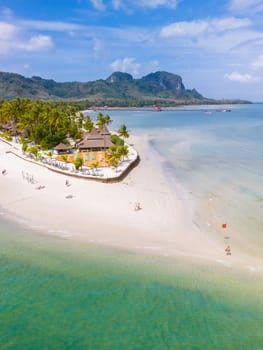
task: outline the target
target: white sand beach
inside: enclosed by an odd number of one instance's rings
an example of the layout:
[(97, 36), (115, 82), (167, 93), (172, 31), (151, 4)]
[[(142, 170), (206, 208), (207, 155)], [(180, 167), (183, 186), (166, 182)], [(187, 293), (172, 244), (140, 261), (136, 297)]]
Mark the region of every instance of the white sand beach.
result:
[[(5, 153), (12, 147), (0, 140), (0, 205), (3, 211), (16, 220), (29, 226), (66, 239), (75, 239), (134, 250), (138, 252), (154, 254), (169, 257), (184, 257), (195, 258), (205, 262), (216, 262), (230, 266), (259, 266), (258, 270), (262, 272), (263, 262), (236, 250), (231, 256), (226, 256), (225, 248), (227, 244), (209, 231), (202, 230), (194, 221), (194, 203), (184, 191), (175, 183), (171, 184), (160, 165), (161, 161), (148, 144), (149, 136), (144, 136), (131, 136), (130, 141), (141, 156), (141, 161), (138, 166), (133, 169), (125, 179), (118, 183), (100, 183), (93, 181), (71, 177), (53, 172), (46, 168), (19, 158), (11, 153)], [(22, 172), (31, 174), (37, 182), (33, 184), (23, 179)], [(136, 202), (140, 202), (142, 209), (135, 211), (134, 207)], [(7, 171), (6, 175), (1, 174), (3, 168)], [(65, 185), (66, 180), (70, 182), (70, 186)], [(45, 187), (41, 189), (36, 189), (40, 185)]]

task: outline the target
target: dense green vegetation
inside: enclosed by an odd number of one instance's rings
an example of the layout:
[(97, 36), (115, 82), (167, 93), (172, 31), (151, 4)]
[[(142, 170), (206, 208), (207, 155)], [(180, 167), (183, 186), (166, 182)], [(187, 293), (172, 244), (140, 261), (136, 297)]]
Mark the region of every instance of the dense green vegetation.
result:
[[(29, 152), (36, 158), (40, 149), (45, 150), (51, 149), (61, 142), (68, 144), (69, 137), (75, 141), (81, 138), (83, 132), (92, 130), (94, 123), (89, 116), (85, 117), (76, 107), (69, 104), (54, 103), (17, 98), (11, 101), (4, 101), (0, 102), (0, 129), (2, 128), (1, 136), (11, 141), (13, 136), (19, 138), (22, 145), (23, 152)], [(107, 150), (106, 157), (110, 166), (117, 167), (121, 159), (128, 155), (128, 149), (122, 138), (128, 138), (129, 134), (126, 126), (122, 125), (116, 134), (112, 134), (111, 140), (114, 145)], [(112, 121), (110, 117), (99, 112), (96, 118), (96, 126), (109, 125)], [(83, 164), (83, 158), (77, 158), (74, 163), (77, 170), (81, 168)], [(64, 161), (67, 162), (67, 156), (64, 154)], [(94, 162), (93, 167), (95, 168), (99, 165)]]
[(93, 107), (140, 107), (151, 106), (159, 104), (163, 107), (194, 104), (237, 103), (247, 102), (248, 101), (232, 100), (219, 101), (204, 97), (194, 89), (189, 90), (185, 88), (181, 76), (166, 72), (160, 72), (152, 73), (140, 79), (135, 79), (129, 74), (120, 72), (116, 72), (111, 75), (105, 80), (102, 79), (89, 82), (69, 82), (59, 83), (53, 80), (42, 79), (41, 77), (26, 78), (19, 74), (0, 72), (0, 99), (29, 98), (35, 100), (59, 101), (67, 106), (69, 99), (74, 106), (81, 110)]
[(38, 101), (32, 101), (29, 99), (24, 99), (16, 98), (15, 100), (9, 101), (2, 101), (0, 104), (0, 123), (9, 125), (9, 132), (15, 135), (22, 135), (22, 144), (26, 138), (30, 144), (30, 141), (44, 149), (49, 149), (61, 142), (66, 142), (66, 137), (71, 137), (75, 139), (80, 137), (80, 127), (82, 124), (84, 117), (82, 113), (79, 113), (76, 107), (69, 105), (64, 105), (58, 104), (55, 106), (48, 102)]

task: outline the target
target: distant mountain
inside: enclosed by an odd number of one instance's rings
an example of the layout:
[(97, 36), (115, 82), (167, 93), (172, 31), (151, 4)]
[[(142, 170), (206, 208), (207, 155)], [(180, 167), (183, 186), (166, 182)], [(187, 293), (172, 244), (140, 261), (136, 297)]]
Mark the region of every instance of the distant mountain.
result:
[(131, 74), (120, 72), (115, 72), (109, 76), (106, 80), (102, 79), (85, 83), (81, 82), (68, 82), (60, 83), (53, 80), (45, 79), (35, 76), (31, 78), (27, 78), (21, 75), (12, 73), (0, 72), (0, 99), (13, 99), (17, 97), (24, 98), (47, 100), (89, 100), (92, 104), (101, 103), (115, 105), (122, 105), (134, 103), (162, 103), (166, 105), (181, 104), (189, 104), (212, 103), (217, 101), (204, 97), (194, 89), (190, 90), (185, 88), (181, 76), (162, 71), (158, 71), (147, 75), (139, 79), (134, 79)]

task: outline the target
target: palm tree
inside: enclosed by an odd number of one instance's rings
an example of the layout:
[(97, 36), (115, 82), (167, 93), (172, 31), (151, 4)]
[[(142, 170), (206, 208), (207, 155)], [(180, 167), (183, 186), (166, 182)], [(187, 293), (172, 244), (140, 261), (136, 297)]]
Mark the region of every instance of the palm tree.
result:
[(57, 109), (50, 109), (50, 107), (47, 107), (47, 111), (45, 112), (46, 116), (46, 122), (49, 126), (49, 130), (50, 134), (51, 134), (59, 129), (62, 124), (63, 126), (64, 115), (62, 112)]
[(31, 108), (20, 117), (18, 122), (17, 125), (17, 129), (25, 135), (30, 136), (31, 134), (32, 127), (34, 124), (34, 116), (32, 112), (31, 111), (32, 105)]
[(103, 115), (101, 112), (97, 115), (96, 120), (97, 118), (97, 123), (95, 123), (99, 126), (104, 125), (108, 125), (112, 122), (111, 118), (107, 115)]
[(94, 125), (94, 124), (91, 119), (90, 116), (87, 116), (84, 123), (84, 129), (85, 129), (89, 132), (91, 131)]
[(105, 124), (108, 125), (111, 123), (112, 123), (112, 121), (109, 115), (106, 115), (105, 118)]
[(121, 157), (119, 153), (118, 148), (117, 146), (112, 146), (106, 151), (105, 155), (108, 163), (111, 167), (116, 168), (116, 172), (120, 161), (120, 157)]
[[(24, 125), (23, 125), (28, 132), (29, 136), (32, 141), (34, 137), (33, 136), (35, 130), (37, 126), (40, 122), (41, 117), (43, 112), (43, 105), (44, 103), (40, 101), (35, 101), (37, 102), (32, 103), (31, 107)], [(42, 120), (42, 123), (44, 123), (44, 120)]]
[(78, 128), (81, 129), (82, 129), (83, 125), (85, 121), (84, 115), (81, 111), (79, 114), (78, 112), (76, 116), (77, 124)]
[(117, 151), (121, 159), (122, 157), (123, 159), (129, 154), (129, 150), (127, 145), (122, 145), (124, 146), (119, 146), (117, 147)]
[(63, 154), (61, 157), (63, 161), (63, 162), (67, 163), (68, 159), (68, 155), (67, 154)]
[(77, 157), (74, 161), (74, 163), (76, 170), (78, 170), (83, 167), (84, 162), (83, 158), (81, 158)]
[(90, 168), (95, 170), (96, 173), (98, 166), (99, 168), (99, 162), (97, 161), (95, 162), (93, 162), (90, 166)]
[(0, 122), (10, 122), (12, 126), (12, 132), (13, 136), (17, 136), (17, 125), (22, 117), (26, 114), (30, 107), (30, 100), (28, 99), (23, 99), (17, 98), (11, 101), (4, 101), (1, 106), (0, 117)]
[(22, 143), (22, 150), (24, 154), (27, 150), (28, 146), (28, 142), (25, 140), (23, 140)]
[(130, 136), (128, 132), (127, 128), (125, 124), (124, 124), (117, 130), (119, 131), (117, 131), (120, 137), (124, 138), (128, 138)]

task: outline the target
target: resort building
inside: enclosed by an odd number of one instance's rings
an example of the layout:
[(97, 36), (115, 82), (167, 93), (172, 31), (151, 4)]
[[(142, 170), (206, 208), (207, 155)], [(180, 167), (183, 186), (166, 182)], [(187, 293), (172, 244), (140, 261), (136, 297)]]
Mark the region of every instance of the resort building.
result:
[(61, 143), (57, 145), (54, 149), (54, 151), (58, 154), (63, 154), (70, 153), (72, 149), (73, 148), (69, 145), (65, 145), (64, 143)]
[(107, 149), (114, 145), (111, 141), (111, 135), (109, 131), (105, 125), (99, 127), (99, 129), (93, 128), (90, 133), (86, 133), (83, 138), (80, 142), (76, 144), (76, 146), (79, 150), (80, 151), (102, 151)]
[(16, 135), (18, 132), (16, 125), (17, 124), (13, 121), (9, 121), (5, 123), (0, 123), (0, 129), (7, 131), (10, 131), (14, 134), (12, 135)]

